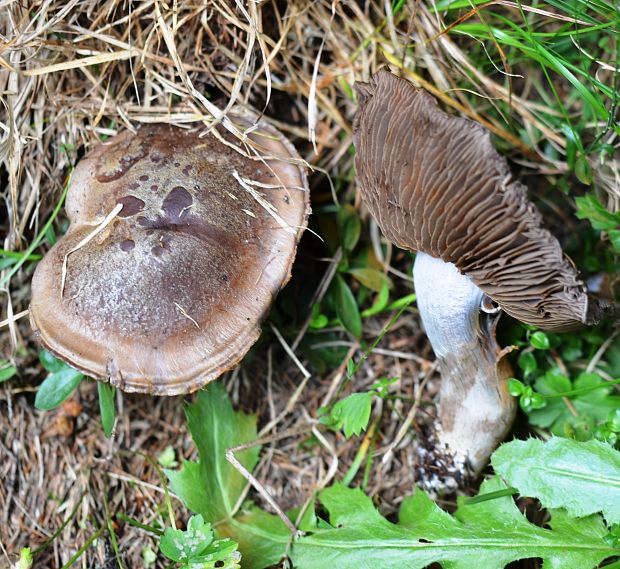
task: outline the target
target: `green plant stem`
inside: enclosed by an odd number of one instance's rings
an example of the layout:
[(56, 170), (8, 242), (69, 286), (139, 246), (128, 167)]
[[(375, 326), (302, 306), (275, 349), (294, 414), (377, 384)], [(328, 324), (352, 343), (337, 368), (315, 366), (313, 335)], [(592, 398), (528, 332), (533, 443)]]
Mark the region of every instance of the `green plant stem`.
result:
[(40, 261), (43, 257), (42, 255), (34, 254), (26, 255), (26, 252), (15, 251), (11, 251), (4, 249), (0, 249), (0, 257), (8, 257), (20, 259), (26, 257), (25, 261)]
[(396, 313), (383, 328), (380, 333), (370, 346), (364, 353), (353, 369), (352, 373), (347, 377), (342, 387), (353, 377), (363, 363), (365, 361), (392, 326), (400, 317), (406, 309), (415, 299), (415, 295), (410, 295), (407, 302), (403, 305), (400, 308)]
[(540, 394), (542, 397), (547, 398), (570, 397), (573, 396), (591, 392), (611, 385), (615, 385), (620, 384), (620, 378), (612, 380), (594, 386), (586, 387), (574, 390), (546, 395)]
[(343, 479), (342, 482), (345, 486), (349, 486), (358, 472), (361, 465), (365, 458), (372, 443), (377, 426), (381, 416), (377, 415), (371, 424), (363, 440), (358, 449), (350, 467)]
[(107, 528), (106, 524), (104, 524), (84, 543), (65, 565), (60, 569), (67, 569), (77, 561), (88, 548)]
[(4, 287), (19, 270), (28, 259), (33, 252), (39, 245), (59, 213), (64, 203), (69, 186), (71, 176), (69, 176), (60, 198), (48, 220), (24, 253), (22, 257), (13, 267), (0, 281), (0, 288)]
[(376, 429), (371, 440), (370, 449), (367, 455), (366, 462), (363, 475), (362, 484), (362, 489), (366, 494), (367, 490), (368, 482), (370, 477), (372, 465), (374, 461), (374, 455), (373, 453), (379, 433), (379, 429)]
[(497, 499), (503, 497), (508, 496), (512, 496), (518, 492), (517, 488), (511, 487), (498, 491), (492, 492), (487, 493), (473, 497), (467, 498), (465, 501), (466, 504), (470, 505)]
[(83, 492), (80, 497), (77, 503), (74, 507), (69, 515), (63, 522), (59, 528), (55, 531), (49, 539), (36, 549), (32, 553), (33, 557), (37, 555), (41, 552), (53, 542), (62, 532), (68, 524), (73, 518), (76, 515), (85, 495), (85, 492)]
[(163, 535), (164, 531), (154, 527), (150, 525), (144, 524), (140, 522), (134, 518), (123, 513), (121, 512), (116, 514), (116, 518), (132, 526), (143, 530), (153, 534), (159, 537)]
[(143, 453), (137, 453), (144, 457), (155, 469), (159, 477), (163, 487), (165, 496), (165, 502), (167, 507), (170, 524), (173, 529), (177, 529), (173, 510), (169, 493), (168, 488), (164, 474), (159, 465), (159, 464), (148, 455)]
[(110, 513), (108, 501), (105, 492), (102, 496), (105, 510), (106, 520), (106, 524), (110, 537), (112, 544), (113, 549), (115, 553), (116, 560), (120, 569), (124, 569), (120, 557), (116, 536), (114, 530), (112, 526), (112, 519)]

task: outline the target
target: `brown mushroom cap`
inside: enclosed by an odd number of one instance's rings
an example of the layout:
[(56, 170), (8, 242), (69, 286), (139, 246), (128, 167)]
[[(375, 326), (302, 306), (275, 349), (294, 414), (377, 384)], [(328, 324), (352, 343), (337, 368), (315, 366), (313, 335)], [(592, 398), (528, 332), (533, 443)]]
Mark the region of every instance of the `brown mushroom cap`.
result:
[(589, 298), (575, 268), (563, 254), (559, 243), (541, 224), (541, 215), (527, 197), (525, 185), (513, 180), (506, 160), (493, 148), (488, 131), (473, 121), (449, 115), (441, 110), (432, 96), (386, 70), (381, 70), (366, 84), (357, 84), (359, 106), (354, 125), (358, 185), (365, 203), (388, 239), (403, 248), (420, 251), (453, 264), (508, 313), (520, 321), (550, 330), (563, 331), (598, 322), (607, 307), (599, 301)]
[[(198, 133), (167, 125), (142, 126), (135, 135), (127, 131), (96, 147), (75, 169), (67, 195), (66, 210), (72, 225), (66, 235), (54, 246), (38, 266), (32, 282), (31, 322), (45, 348), (93, 378), (107, 380), (124, 390), (169, 395), (192, 392), (237, 364), (260, 334), (260, 325), (277, 293), (288, 282), (297, 244), (310, 212), (306, 174), (292, 145), (276, 130), (263, 124), (248, 138), (264, 160), (247, 158), (233, 148), (240, 143), (224, 133), (225, 144), (212, 134), (200, 139)], [(92, 233), (119, 203), (124, 206), (117, 216), (83, 246), (73, 251), (84, 238)], [(62, 291), (62, 269), (65, 258), (67, 269)]]

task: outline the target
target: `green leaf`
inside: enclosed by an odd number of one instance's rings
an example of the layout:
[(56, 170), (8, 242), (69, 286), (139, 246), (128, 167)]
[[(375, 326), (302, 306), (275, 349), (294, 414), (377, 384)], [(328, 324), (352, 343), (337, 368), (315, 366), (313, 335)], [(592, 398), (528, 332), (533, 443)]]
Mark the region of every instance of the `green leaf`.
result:
[(185, 531), (171, 528), (166, 529), (160, 541), (160, 550), (165, 556), (174, 561), (179, 562), (183, 568), (192, 569), (209, 569), (217, 567), (232, 569), (240, 567), (239, 562), (241, 557), (237, 550), (237, 544), (228, 539), (214, 540), (214, 534), (210, 524), (205, 522), (201, 515), (191, 517)]
[(171, 528), (166, 529), (160, 541), (160, 549), (169, 559), (179, 562), (183, 562), (197, 557), (211, 544), (214, 538), (214, 534), (211, 528), (211, 524), (204, 522), (203, 515), (191, 516), (185, 531)]
[(518, 359), (518, 365), (522, 370), (525, 377), (529, 376), (532, 373), (537, 369), (538, 365), (536, 358), (532, 352), (523, 352)]
[[(248, 510), (242, 511), (233, 518), (226, 520), (217, 526), (218, 535), (231, 538), (239, 544), (239, 548), (243, 555), (244, 566), (253, 569), (261, 569), (278, 565), (284, 556), (292, 539), (291, 532), (279, 516), (265, 512), (253, 506)], [(314, 510), (311, 506), (305, 512), (298, 526), (301, 531), (312, 531), (318, 526)], [(296, 509), (287, 513), (290, 520), (296, 521), (300, 512)]]
[[(291, 555), (295, 565), (304, 569), (323, 569), (328, 566), (343, 569), (422, 569), (439, 562), (444, 569), (499, 569), (513, 561), (526, 558), (542, 558), (546, 567), (552, 569), (591, 569), (606, 558), (617, 555), (618, 551), (604, 541), (607, 530), (600, 516), (574, 520), (561, 513), (553, 513), (551, 521), (552, 531), (532, 525), (516, 506), (512, 498), (506, 497), (469, 505), (461, 497), (458, 510), (453, 517), (442, 510), (423, 492), (418, 490), (413, 497), (406, 499), (401, 506), (399, 524), (393, 524), (378, 513), (371, 500), (359, 490), (336, 485), (320, 493), (320, 499), (329, 513), (330, 527), (319, 529), (299, 539), (293, 547)], [(498, 478), (482, 483), (480, 494), (500, 491), (507, 488)]]
[(392, 287), (392, 282), (384, 273), (376, 269), (370, 268), (356, 268), (346, 271), (362, 284), (372, 291), (381, 292), (386, 285), (388, 289)]
[(543, 332), (538, 331), (534, 332), (530, 338), (530, 343), (535, 349), (544, 350), (549, 349), (550, 345), (549, 339), (547, 335)]
[(254, 569), (260, 569), (276, 565), (281, 561), (291, 537), (291, 532), (278, 516), (263, 511), (253, 506), (249, 511), (243, 511), (231, 519), (226, 520), (217, 526), (218, 535), (231, 538), (236, 541), (243, 556), (244, 566)]
[(359, 239), (361, 232), (361, 223), (358, 211), (352, 206), (348, 204), (342, 206), (338, 212), (338, 225), (340, 234), (340, 238), (342, 245), (346, 252), (351, 252), (355, 247)]
[(61, 368), (47, 376), (38, 389), (35, 399), (35, 408), (42, 410), (51, 410), (59, 406), (67, 399), (68, 399), (84, 377), (84, 375), (78, 371), (61, 362), (62, 366)]
[(508, 390), (510, 394), (514, 397), (518, 397), (522, 394), (525, 387), (522, 382), (514, 378), (510, 378), (507, 383)]
[(362, 317), (368, 317), (379, 313), (386, 309), (387, 305), (389, 301), (389, 289), (388, 285), (384, 283), (381, 290), (377, 295), (375, 300), (372, 306), (365, 310), (361, 312)]
[(66, 368), (68, 366), (63, 361), (57, 358), (49, 352), (45, 350), (41, 350), (39, 353), (39, 359), (42, 365), (47, 372), (54, 373), (60, 371)]
[(578, 208), (576, 214), (577, 218), (582, 219), (588, 219), (591, 223), (594, 229), (603, 230), (615, 229), (620, 223), (620, 215), (609, 212), (594, 195), (587, 195), (583, 197), (577, 197), (575, 200)]
[(175, 458), (175, 453), (174, 449), (170, 444), (160, 454), (157, 458), (158, 463), (165, 468), (173, 468), (179, 465)]
[(592, 170), (590, 164), (588, 163), (587, 156), (581, 153), (575, 164), (574, 172), (579, 181), (585, 185), (591, 185), (592, 181)]
[[(215, 523), (226, 518), (230, 515), (246, 484), (246, 480), (228, 461), (225, 456), (226, 450), (252, 441), (257, 438), (256, 417), (234, 411), (225, 389), (221, 383), (211, 383), (206, 389), (198, 393), (195, 403), (188, 406), (186, 412), (189, 428), (198, 450), (199, 462), (183, 461), (183, 468), (179, 471), (165, 470), (173, 490), (193, 512), (201, 514), (210, 522)], [(258, 462), (260, 447), (258, 445), (234, 454), (238, 461), (251, 472)]]
[(328, 325), (329, 321), (328, 317), (324, 314), (321, 313), (321, 308), (320, 304), (313, 304), (311, 312), (311, 319), (309, 325), (310, 329), (319, 329), (323, 328)]
[(372, 394), (367, 391), (362, 393), (354, 393), (337, 402), (333, 407), (330, 416), (333, 426), (337, 429), (342, 428), (346, 437), (350, 438), (353, 434), (358, 435), (367, 428), (371, 411)]
[(610, 229), (607, 233), (613, 248), (615, 252), (620, 253), (620, 229)]
[(362, 325), (360, 313), (354, 296), (349, 287), (341, 275), (335, 275), (334, 284), (336, 288), (336, 313), (346, 330), (350, 332), (353, 336), (357, 338), (361, 337), (362, 329)]
[(144, 567), (149, 567), (155, 564), (157, 557), (156, 553), (152, 550), (150, 546), (146, 546), (142, 548), (141, 555)]
[(492, 455), (492, 463), (496, 472), (519, 490), (520, 494), (537, 498), (548, 508), (564, 508), (572, 516), (584, 516), (601, 511), (609, 523), (616, 523), (620, 521), (620, 453), (608, 445), (595, 440), (583, 442), (560, 438), (553, 438), (546, 442), (536, 439), (524, 441), (513, 441), (503, 445)]
[[(575, 379), (574, 384), (565, 376), (555, 369), (538, 378), (535, 383), (536, 391), (545, 396), (547, 404), (543, 409), (530, 411), (529, 420), (532, 425), (550, 429), (552, 433), (558, 436), (568, 436), (584, 440), (590, 439), (594, 431), (594, 423), (606, 420), (610, 412), (620, 407), (620, 397), (611, 395), (611, 387), (597, 373), (582, 373)], [(566, 396), (564, 394), (580, 390), (589, 390), (585, 392)]]
[(33, 557), (32, 552), (30, 547), (25, 547), (20, 550), (20, 557), (17, 563), (14, 567), (16, 569), (31, 569), (33, 566)]
[(17, 373), (17, 368), (9, 363), (8, 361), (4, 360), (0, 360), (0, 383), (1, 383), (10, 379)]
[(97, 382), (98, 388), (99, 401), (101, 420), (104, 433), (108, 439), (112, 436), (116, 413), (115, 402), (115, 388), (106, 383), (100, 381)]

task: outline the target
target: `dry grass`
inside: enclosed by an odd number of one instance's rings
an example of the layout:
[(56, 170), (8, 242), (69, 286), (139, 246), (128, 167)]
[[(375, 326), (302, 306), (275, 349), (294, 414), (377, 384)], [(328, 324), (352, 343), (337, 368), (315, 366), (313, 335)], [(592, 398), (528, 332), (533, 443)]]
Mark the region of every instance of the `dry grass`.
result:
[[(291, 138), (312, 169), (313, 203), (326, 205), (333, 198), (326, 176), (339, 188), (337, 199), (360, 206), (351, 177), (351, 122), (355, 107), (351, 86), (385, 64), (433, 92), (447, 106), (484, 124), (533, 171), (544, 175), (566, 171), (566, 134), (550, 128), (542, 116), (556, 112), (531, 94), (530, 76), (506, 83), (503, 71), (488, 77), (468, 58), (467, 43), (446, 33), (444, 21), (425, 2), (409, 1), (393, 14), (390, 2), (270, 1), (159, 1), (83, 0), (35, 2), (0, 0), (0, 176), (3, 200), (0, 224), (4, 250), (24, 251), (33, 243), (58, 201), (72, 166), (102, 139), (147, 122), (185, 123), (236, 130), (224, 117), (233, 106), (250, 107)], [(28, 323), (13, 316), (27, 310), (33, 263), (26, 261), (18, 271), (2, 269), (2, 302), (0, 348), (18, 366), (20, 378), (2, 386), (0, 397), (0, 566), (14, 560), (21, 546), (41, 547), (72, 513), (65, 530), (43, 551), (39, 567), (61, 567), (106, 521), (104, 502), (111, 513), (122, 512), (148, 524), (164, 519), (163, 498), (158, 473), (140, 452), (155, 458), (170, 443), (184, 458), (194, 456), (179, 401), (122, 396), (116, 435), (110, 442), (101, 435), (94, 385), (87, 384), (59, 410), (49, 413), (34, 412), (32, 392), (42, 376)], [(343, 378), (344, 365), (321, 377), (305, 377), (299, 366), (282, 352), (275, 338), (258, 349), (255, 359), (225, 380), (236, 404), (259, 414), (263, 435), (295, 434), (266, 444), (257, 475), (282, 508), (302, 503), (320, 485), (346, 473), (359, 447), (328, 433), (318, 446), (306, 449), (302, 444), (318, 407), (330, 400)], [(396, 398), (373, 410), (378, 434), (368, 492), (381, 497), (385, 512), (392, 513), (414, 484), (412, 438), (424, 418), (433, 391), (431, 363), (432, 356), (412, 311), (385, 338), (357, 376), (356, 390), (385, 375), (404, 378), (391, 387)], [(139, 568), (143, 546), (156, 547), (145, 532), (114, 521), (124, 564)], [(105, 532), (77, 563), (83, 567), (116, 567), (109, 534)], [(619, 203), (613, 162), (598, 174), (613, 206)], [(389, 253), (384, 263), (403, 293), (411, 291), (402, 262), (392, 262)], [(365, 321), (365, 338), (376, 338), (388, 317)], [(522, 124), (532, 137), (527, 145), (509, 125)], [(324, 286), (334, 276), (333, 264), (325, 263)], [(556, 159), (542, 152), (544, 141), (557, 149)], [(499, 9), (510, 15), (518, 6), (504, 1)], [(553, 23), (558, 15), (542, 13), (541, 20)], [(354, 355), (359, 347), (340, 334)], [(296, 349), (305, 331), (303, 327), (292, 347)], [(186, 516), (178, 502), (180, 520)], [(62, 213), (55, 227), (62, 228)], [(614, 72), (601, 67), (601, 75)], [(477, 18), (474, 10), (464, 17)]]

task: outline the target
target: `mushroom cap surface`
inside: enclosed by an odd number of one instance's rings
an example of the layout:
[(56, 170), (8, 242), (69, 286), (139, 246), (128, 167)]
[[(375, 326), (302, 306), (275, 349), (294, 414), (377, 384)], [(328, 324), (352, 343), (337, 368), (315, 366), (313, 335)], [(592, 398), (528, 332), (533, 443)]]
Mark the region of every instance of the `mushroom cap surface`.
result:
[(366, 205), (388, 239), (401, 248), (420, 251), (453, 264), (508, 313), (520, 321), (548, 330), (563, 331), (574, 329), (586, 324), (595, 324), (610, 307), (603, 302), (590, 298), (575, 268), (563, 254), (559, 242), (541, 224), (541, 214), (528, 199), (526, 187), (513, 179), (507, 162), (492, 146), (488, 131), (473, 121), (449, 115), (440, 109), (432, 96), (384, 69), (376, 73), (369, 83), (356, 83), (359, 105), (354, 124), (355, 161), (360, 191)]
[[(221, 141), (212, 133), (202, 138), (195, 132), (168, 125), (142, 126), (135, 134), (127, 131), (101, 144), (80, 161), (72, 176), (65, 206), (71, 224), (68, 233), (58, 241), (37, 267), (32, 283), (31, 322), (43, 347), (91, 377), (107, 381), (126, 391), (171, 395), (192, 392), (236, 365), (260, 335), (260, 324), (278, 292), (288, 281), (297, 245), (310, 211), (306, 173), (294, 148), (279, 132), (263, 123), (248, 137), (257, 154), (225, 132)], [(102, 222), (121, 203), (120, 212), (101, 229)], [(234, 147), (244, 150), (252, 159), (242, 155)], [(67, 265), (63, 290), (63, 262)], [(92, 234), (90, 241), (77, 246)], [(247, 127), (247, 121), (234, 119)]]

